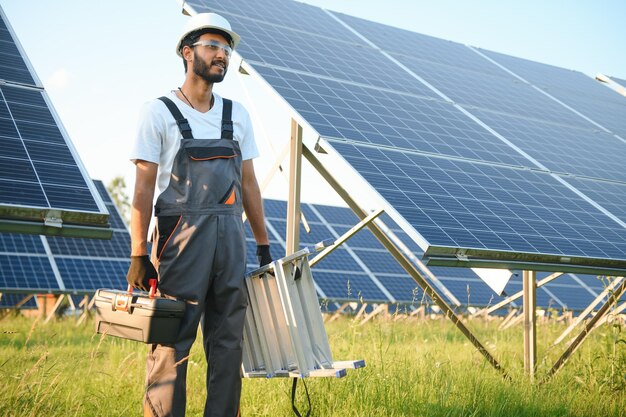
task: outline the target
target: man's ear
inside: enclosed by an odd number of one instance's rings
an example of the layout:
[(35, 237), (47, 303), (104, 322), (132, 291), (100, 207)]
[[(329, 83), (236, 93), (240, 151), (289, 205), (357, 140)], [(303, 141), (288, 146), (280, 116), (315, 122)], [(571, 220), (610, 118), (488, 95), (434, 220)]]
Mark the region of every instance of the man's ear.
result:
[(181, 53), (182, 51), (183, 60), (184, 58), (187, 62), (191, 62), (192, 60), (193, 52), (193, 48), (187, 45), (185, 45), (182, 49)]

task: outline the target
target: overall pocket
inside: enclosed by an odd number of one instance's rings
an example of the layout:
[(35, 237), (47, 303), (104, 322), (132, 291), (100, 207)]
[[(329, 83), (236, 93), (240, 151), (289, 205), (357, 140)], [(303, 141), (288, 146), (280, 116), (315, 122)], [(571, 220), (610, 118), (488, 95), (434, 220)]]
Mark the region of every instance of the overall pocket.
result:
[(178, 216), (161, 216), (157, 218), (158, 241), (157, 244), (157, 259), (161, 260), (160, 259), (165, 248), (167, 244), (177, 228), (182, 219), (182, 215)]

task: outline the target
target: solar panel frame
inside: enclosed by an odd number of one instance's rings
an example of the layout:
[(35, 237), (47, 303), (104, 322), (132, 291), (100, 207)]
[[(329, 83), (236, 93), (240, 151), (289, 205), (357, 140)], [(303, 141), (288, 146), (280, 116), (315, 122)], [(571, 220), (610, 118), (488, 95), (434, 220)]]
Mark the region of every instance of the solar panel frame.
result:
[(479, 50), (485, 55), (503, 66), (516, 75), (542, 90), (555, 99), (570, 107), (609, 131), (620, 136), (626, 142), (626, 102), (590, 78), (581, 73), (549, 65), (485, 50)]
[[(529, 164), (527, 159), (511, 150), (510, 146), (499, 140), (485, 129), (470, 119), (450, 103), (394, 92), (385, 92), (365, 87), (359, 87), (334, 80), (321, 80), (305, 74), (296, 74), (285, 70), (257, 65), (255, 69), (309, 124), (324, 138), (339, 138), (382, 146), (409, 149), (425, 153), (447, 155), (521, 166)], [(277, 86), (276, 78), (288, 83), (285, 87)], [(301, 86), (301, 90), (296, 89), (296, 83)]]
[(9, 82), (43, 88), (42, 84), (28, 59), (26, 58), (26, 54), (9, 21), (1, 6), (0, 8), (0, 79)]
[[(521, 258), (515, 250), (503, 250), (502, 244), (506, 245), (493, 230), (486, 233), (478, 230), (474, 232), (483, 234), (482, 238), (490, 245), (495, 241), (497, 250), (489, 249), (479, 249), (475, 247), (477, 240), (470, 235), (465, 234), (463, 243), (455, 246), (435, 245), (425, 239), (420, 233), (427, 226), (421, 226), (419, 232), (411, 226), (411, 213), (404, 212), (408, 219), (403, 218), (396, 209), (403, 203), (407, 203), (406, 194), (401, 192), (397, 194), (388, 193), (383, 199), (385, 208), (398, 216), (393, 219), (402, 222), (403, 228), (409, 225), (408, 230), (412, 238), (421, 245), (425, 243), (423, 249), (429, 248), (426, 253), (430, 261), (441, 262), (447, 261), (451, 265), (461, 266), (459, 255), (465, 257), (471, 255), (478, 258), (477, 263), (494, 262), (488, 266), (523, 266), (529, 269), (558, 268), (558, 270), (588, 271), (619, 272), (626, 270), (626, 264), (623, 258), (624, 250), (624, 225), (616, 221), (609, 211), (594, 203), (560, 178), (548, 172), (539, 172), (543, 169), (527, 155), (523, 155), (524, 161), (522, 165), (527, 167), (522, 177), (509, 182), (517, 188), (523, 185), (528, 185), (529, 178), (537, 179), (539, 174), (544, 181), (548, 178), (550, 183), (546, 187), (558, 190), (554, 198), (548, 192), (538, 189), (531, 181), (532, 193), (522, 193), (513, 188), (504, 191), (500, 196), (513, 197), (516, 202), (520, 198), (528, 198), (533, 209), (539, 208), (543, 209), (543, 213), (550, 212), (539, 204), (535, 208), (534, 204), (546, 201), (551, 201), (555, 204), (548, 208), (559, 208), (564, 218), (578, 220), (578, 214), (573, 216), (571, 212), (582, 207), (590, 212), (585, 215), (589, 223), (603, 232), (607, 232), (608, 240), (604, 242), (597, 240), (600, 234), (588, 228), (583, 231), (583, 236), (589, 241), (579, 240), (575, 231), (566, 230), (572, 236), (558, 235), (559, 231), (551, 227), (546, 227), (549, 233), (557, 233), (551, 237), (556, 244), (564, 246), (562, 250), (551, 244), (549, 240), (540, 236), (542, 240), (538, 243), (540, 250), (537, 254), (522, 250)], [(362, 142), (368, 142), (367, 137), (362, 133), (363, 123), (354, 125), (341, 115), (336, 114), (337, 102), (329, 103), (326, 99), (327, 94), (344, 97), (346, 90), (337, 87), (344, 87), (341, 82), (332, 79), (333, 87), (328, 87), (329, 80), (282, 68), (265, 66), (255, 62), (252, 67), (255, 71), (247, 71), (249, 67), (245, 66), (246, 71), (260, 76), (281, 95), (290, 106), (304, 120), (323, 138), (317, 141), (325, 151), (328, 143), (333, 143), (328, 148), (350, 145), (362, 150), (370, 147)], [(353, 157), (351, 166), (346, 163), (346, 156), (334, 149), (335, 161), (345, 162), (340, 166), (351, 169), (355, 173), (362, 172), (363, 166), (355, 166)], [(527, 219), (526, 229), (537, 232), (539, 228), (544, 228), (548, 223), (539, 218), (537, 219)], [(388, 151), (380, 141), (385, 140), (390, 131), (378, 132), (377, 141), (368, 143), (378, 146), (386, 152)], [(376, 117), (380, 114), (387, 116), (388, 111), (387, 106), (395, 100), (387, 100), (384, 104), (371, 113)], [(582, 126), (587, 126), (589, 121), (582, 117), (578, 118), (564, 111), (563, 113), (572, 118), (563, 121), (574, 120)], [(298, 90), (310, 85), (314, 85), (315, 95), (308, 92), (301, 96)], [(509, 237), (515, 245), (519, 246), (522, 242), (517, 233), (510, 233)], [(497, 171), (506, 168), (497, 162), (489, 161), (490, 169)], [(433, 159), (429, 154), (434, 153), (421, 149), (411, 149), (426, 158)], [(382, 118), (380, 125), (388, 129), (396, 124), (387, 119)], [(310, 107), (311, 100), (319, 97), (323, 98), (315, 103), (315, 109), (306, 109), (307, 103)], [(406, 132), (402, 131), (398, 136), (402, 148), (406, 146), (406, 139), (402, 142), (403, 136), (406, 137)], [(507, 142), (505, 137), (496, 136), (500, 141), (510, 147), (509, 152), (516, 148)], [(488, 191), (473, 188), (483, 196), (495, 196)], [(451, 222), (450, 216), (444, 216), (438, 215), (437, 222), (447, 221)], [(479, 61), (480, 55), (471, 49), (467, 48), (467, 56), (474, 54)], [(203, 7), (212, 2), (194, 2), (195, 6)], [(506, 207), (502, 205), (497, 207), (497, 211), (507, 211)], [(433, 102), (446, 102), (450, 100), (442, 96), (443, 100), (433, 100)], [(368, 103), (376, 100), (366, 100), (361, 99), (359, 104)], [(472, 160), (472, 167), (476, 168), (481, 164)], [(445, 204), (454, 204), (453, 199), (446, 199)], [(312, 148), (314, 143), (309, 139), (306, 145)], [(299, 94), (299, 97), (289, 97), (288, 93)], [(527, 214), (528, 209), (523, 210), (521, 204), (519, 210)], [(369, 180), (382, 181), (380, 176)], [(350, 115), (357, 113), (352, 109), (348, 109)], [(392, 143), (388, 146), (398, 147), (398, 143)], [(302, 77), (308, 77), (306, 82), (302, 82)], [(231, 5), (223, 6), (228, 11)], [(282, 76), (276, 76), (275, 72), (280, 72)], [(333, 168), (333, 172), (338, 172), (339, 168)], [(238, 1), (238, 5), (247, 3)], [(573, 253), (581, 256), (569, 256)], [(488, 126), (481, 126), (488, 131)], [(344, 143), (336, 139), (344, 139)], [(468, 158), (465, 154), (461, 158)], [(564, 206), (566, 202), (570, 207)], [(339, 89), (341, 94), (336, 94)], [(462, 266), (470, 266), (469, 263)], [(484, 61), (489, 63), (488, 58)], [(529, 195), (536, 192), (536, 195)]]
[[(0, 80), (0, 149), (3, 166), (13, 166), (13, 178), (7, 170), (0, 171), (0, 231), (19, 231), (25, 233), (40, 233), (91, 236), (105, 238), (112, 233), (107, 223), (108, 213), (84, 167), (36, 73), (1, 7), (0, 9)], [(14, 68), (19, 65), (21, 71), (29, 74), (30, 78), (5, 76), (3, 62)], [(9, 54), (3, 53), (2, 45), (14, 45)], [(18, 180), (18, 168), (21, 173)], [(49, 226), (52, 221), (56, 226)]]
[[(456, 257), (461, 247), (466, 255), (499, 259), (500, 267), (512, 266), (516, 266), (521, 254), (536, 263), (561, 262), (564, 257), (571, 265), (559, 265), (564, 271), (571, 266), (574, 271), (580, 271), (575, 263), (599, 263), (612, 268), (623, 268), (623, 258), (626, 251), (623, 240), (626, 230), (612, 231), (613, 222), (585, 200), (576, 194), (549, 173), (533, 170), (491, 165), (360, 145), (355, 143), (328, 141), (322, 146), (326, 152), (339, 154), (370, 184), (380, 177), (394, 177), (387, 184), (394, 187), (387, 189), (378, 186), (377, 190), (392, 207), (385, 208), (398, 224), (403, 224), (417, 236), (416, 242), (420, 242), (430, 265), (441, 265), (438, 256)], [(476, 247), (482, 240), (476, 239), (475, 234), (485, 235), (481, 239), (491, 239), (491, 249)], [(408, 200), (421, 202), (419, 207), (413, 203), (406, 207), (406, 193), (416, 193), (421, 197)], [(603, 230), (612, 242), (598, 243), (604, 238), (594, 230)], [(583, 249), (598, 257), (581, 259)], [(499, 201), (514, 201), (515, 211)], [(589, 246), (580, 236), (594, 239), (594, 246)], [(568, 253), (551, 244), (550, 240), (561, 243)], [(514, 247), (509, 246), (498, 236), (507, 236), (507, 242), (516, 243)], [(456, 241), (448, 234), (453, 230), (462, 241)], [(582, 229), (580, 233), (567, 224), (564, 219)], [(529, 242), (524, 235), (534, 237)], [(486, 188), (479, 183), (486, 180)], [(460, 260), (451, 260), (453, 265)]]
[(93, 294), (98, 288), (126, 289), (127, 285), (125, 278), (130, 262), (130, 233), (104, 185), (101, 181), (93, 180), (94, 186), (108, 208), (113, 226), (111, 240), (22, 234), (0, 233), (0, 293), (18, 293)]

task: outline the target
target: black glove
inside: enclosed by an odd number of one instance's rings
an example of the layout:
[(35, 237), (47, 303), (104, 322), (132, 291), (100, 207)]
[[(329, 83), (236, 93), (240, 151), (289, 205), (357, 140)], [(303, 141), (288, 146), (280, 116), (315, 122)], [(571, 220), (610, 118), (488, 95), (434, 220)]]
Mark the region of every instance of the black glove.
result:
[(146, 291), (149, 291), (150, 286), (149, 283), (149, 279), (157, 279), (158, 274), (150, 260), (148, 255), (144, 255), (140, 256), (131, 256), (130, 259), (131, 263), (126, 277), (127, 281), (132, 287)]
[(272, 257), (270, 252), (270, 248), (269, 244), (267, 245), (257, 245), (256, 255), (259, 263), (259, 267), (262, 267), (272, 262)]

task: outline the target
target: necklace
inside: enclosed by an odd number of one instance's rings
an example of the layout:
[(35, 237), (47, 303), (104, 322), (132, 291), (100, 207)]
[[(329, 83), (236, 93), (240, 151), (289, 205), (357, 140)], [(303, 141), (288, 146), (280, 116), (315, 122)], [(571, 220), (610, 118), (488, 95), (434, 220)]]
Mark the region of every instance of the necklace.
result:
[(188, 103), (192, 108), (193, 109), (195, 110), (195, 107), (193, 105), (187, 97), (183, 91), (181, 87), (178, 87), (178, 89), (181, 93)]
[[(178, 87), (178, 89), (182, 95), (186, 100), (191, 107), (191, 108), (195, 110), (195, 108), (183, 91), (181, 87)], [(212, 94), (210, 104), (209, 110), (210, 109), (213, 107), (214, 103), (214, 97)]]

